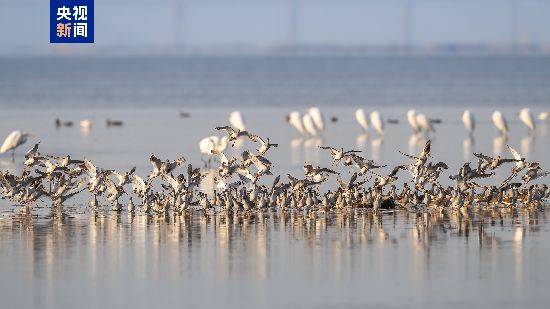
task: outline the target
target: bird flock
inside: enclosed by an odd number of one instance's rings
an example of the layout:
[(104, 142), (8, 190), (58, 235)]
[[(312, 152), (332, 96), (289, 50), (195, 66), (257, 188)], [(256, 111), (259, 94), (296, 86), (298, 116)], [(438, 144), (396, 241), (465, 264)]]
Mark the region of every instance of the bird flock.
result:
[[(325, 129), (325, 122), (324, 117), (318, 107), (311, 107), (304, 113), (297, 111), (293, 111), (287, 116), (287, 120), (297, 131), (300, 135), (307, 136), (316, 137), (322, 134)], [(377, 133), (379, 137), (383, 137), (385, 132), (385, 125), (386, 121), (380, 112), (375, 110), (368, 115), (363, 108), (358, 108), (355, 112), (354, 116), (358, 124), (364, 132), (368, 132), (370, 127)], [(435, 132), (434, 124), (440, 123), (442, 120), (430, 118), (425, 114), (412, 109), (407, 111), (406, 116), (407, 121), (415, 134), (429, 134)], [(504, 115), (498, 109), (492, 113), (491, 119), (495, 127), (502, 136), (507, 136), (509, 130), (507, 121)], [(533, 133), (536, 127), (535, 118), (529, 108), (523, 108), (517, 114), (519, 120), (527, 127), (529, 135)], [(467, 109), (463, 111), (460, 118), (469, 135), (473, 136), (476, 126), (476, 122), (474, 113)], [(539, 121), (547, 121), (550, 117), (550, 112), (543, 111), (539, 113), (537, 117)], [(399, 122), (396, 120), (388, 120), (387, 123), (394, 123)]]
[[(226, 134), (221, 138), (208, 137), (201, 142), (201, 150), (220, 161), (217, 168), (192, 166), (184, 157), (173, 160), (163, 160), (152, 154), (149, 159), (153, 170), (145, 177), (137, 176), (135, 167), (127, 171), (117, 171), (98, 167), (87, 159), (73, 159), (68, 155), (60, 157), (42, 154), (37, 143), (25, 155), (24, 167), (20, 176), (5, 171), (0, 173), (1, 198), (8, 199), (15, 205), (22, 205), (28, 210), (39, 204), (61, 207), (77, 195), (87, 196), (92, 209), (126, 210), (130, 213), (184, 214), (193, 211), (200, 211), (206, 214), (229, 213), (249, 214), (270, 209), (282, 211), (302, 211), (310, 214), (348, 209), (365, 209), (376, 212), (391, 209), (402, 208), (417, 212), (452, 210), (467, 211), (486, 207), (495, 208), (541, 207), (550, 196), (548, 185), (534, 182), (549, 175), (538, 163), (527, 160), (509, 145), (510, 157), (493, 157), (479, 153), (472, 154), (479, 160), (473, 168), (470, 162), (463, 164), (459, 170), (453, 173), (445, 162), (434, 162), (431, 152), (431, 140), (426, 142), (420, 154), (402, 153), (404, 163), (391, 168), (362, 156), (361, 151), (325, 146), (319, 148), (333, 159), (331, 166), (325, 167), (304, 163), (302, 175), (273, 175), (271, 170), (273, 165), (267, 156), (278, 145), (265, 138), (246, 131), (242, 117), (235, 116), (232, 122), (242, 122), (242, 127), (222, 126), (214, 128)], [(317, 122), (323, 119), (321, 114), (311, 110), (303, 117), (304, 129), (315, 123), (315, 130), (323, 128)], [(229, 147), (234, 148), (238, 141), (250, 146), (239, 155), (231, 157), (224, 152)], [(485, 185), (497, 170), (509, 171), (509, 176), (504, 181)], [(201, 186), (208, 176), (214, 177), (212, 190), (203, 190)], [(416, 121), (423, 130), (429, 130), (429, 121), (423, 126), (422, 121)], [(410, 113), (411, 119), (422, 120), (419, 114)], [(371, 118), (372, 123), (381, 115), (372, 113)], [(364, 112), (357, 112), (358, 119), (363, 119)]]

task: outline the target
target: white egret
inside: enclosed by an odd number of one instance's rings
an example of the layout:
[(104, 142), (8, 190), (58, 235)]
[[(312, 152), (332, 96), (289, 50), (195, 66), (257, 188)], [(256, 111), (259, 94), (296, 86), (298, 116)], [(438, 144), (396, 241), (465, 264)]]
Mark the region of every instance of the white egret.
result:
[(303, 135), (305, 133), (305, 129), (302, 120), (302, 118), (299, 112), (295, 111), (293, 112), (292, 112), (288, 115), (287, 120), (299, 133)]
[(518, 114), (519, 118), (528, 128), (530, 134), (535, 128), (535, 124), (533, 116), (529, 108), (523, 108)]
[(225, 137), (220, 138), (217, 136), (211, 136), (206, 138), (205, 138), (200, 141), (199, 146), (201, 153), (206, 154), (212, 154), (212, 151), (217, 152), (223, 152), (227, 148), (228, 142), (228, 136), (223, 136)]
[(500, 111), (496, 110), (497, 111), (494, 111), (492, 115), (492, 119), (493, 123), (495, 126), (499, 131), (501, 135), (507, 135), (508, 131), (508, 127), (506, 119)]
[(413, 129), (415, 133), (419, 132), (421, 128), (420, 127), (416, 119), (417, 114), (415, 110), (412, 109), (407, 112), (407, 120), (409, 124)]
[(316, 126), (310, 114), (308, 113), (307, 113), (303, 116), (302, 120), (305, 131), (307, 131), (310, 135), (315, 136), (319, 135), (318, 134), (318, 131)]
[(243, 116), (242, 115), (239, 111), (234, 111), (230, 113), (229, 117), (229, 121), (232, 127), (233, 127), (241, 131), (245, 131), (246, 129), (245, 121)]
[(367, 117), (364, 110), (361, 108), (360, 108), (356, 110), (355, 115), (356, 120), (363, 129), (364, 131), (368, 131), (368, 124)]
[(26, 142), (29, 135), (28, 133), (19, 131), (20, 130), (16, 130), (9, 134), (0, 148), (0, 153), (4, 153), (10, 150), (12, 151), (12, 162), (14, 159), (14, 153), (16, 148)]
[(200, 153), (207, 155), (209, 157), (208, 164), (210, 163), (213, 153), (219, 153), (223, 152), (227, 148), (228, 142), (228, 137), (226, 136), (222, 137), (221, 139), (217, 136), (212, 136), (202, 139), (199, 143)]
[(316, 107), (312, 107), (308, 109), (308, 113), (309, 113), (314, 123), (318, 130), (319, 131), (324, 131), (325, 129), (324, 117), (319, 108)]
[(370, 116), (371, 124), (381, 137), (382, 136), (384, 135), (384, 121), (382, 115), (377, 111), (375, 111), (370, 114)]
[(550, 112), (546, 111), (542, 112), (541, 111), (538, 115), (538, 119), (542, 121), (544, 121), (548, 120), (550, 116)]
[(462, 121), (465, 127), (468, 131), (469, 135), (472, 135), (475, 129), (475, 119), (473, 114), (467, 109), (462, 114)]
[(83, 119), (85, 120), (81, 120), (80, 123), (81, 128), (88, 129), (90, 129), (91, 128), (93, 123), (92, 122), (90, 119)]
[(416, 115), (416, 121), (419, 127), (420, 128), (425, 130), (429, 132), (435, 132), (435, 130), (432, 125), (430, 121), (425, 114), (421, 113)]

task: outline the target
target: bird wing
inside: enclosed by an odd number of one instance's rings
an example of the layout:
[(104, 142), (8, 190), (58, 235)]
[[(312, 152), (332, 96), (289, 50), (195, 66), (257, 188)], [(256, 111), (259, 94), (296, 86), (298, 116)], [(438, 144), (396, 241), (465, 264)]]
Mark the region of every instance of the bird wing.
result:
[(407, 167), (404, 165), (398, 165), (400, 166), (396, 166), (389, 175), (391, 177), (395, 176), (399, 171), (400, 169), (404, 169)]
[(90, 176), (95, 177), (97, 174), (97, 170), (96, 166), (94, 166), (90, 160), (86, 159), (84, 161), (84, 165), (87, 171)]
[(523, 159), (519, 153), (512, 147), (508, 145), (507, 145), (514, 158), (518, 161), (523, 161)]
[(474, 153), (472, 154), (478, 158), (482, 159), (486, 161), (492, 161), (493, 159), (493, 158), (488, 156), (481, 153)]
[(236, 132), (232, 127), (228, 126), (222, 126), (220, 127), (215, 127), (216, 130), (226, 130), (228, 133), (230, 135)]

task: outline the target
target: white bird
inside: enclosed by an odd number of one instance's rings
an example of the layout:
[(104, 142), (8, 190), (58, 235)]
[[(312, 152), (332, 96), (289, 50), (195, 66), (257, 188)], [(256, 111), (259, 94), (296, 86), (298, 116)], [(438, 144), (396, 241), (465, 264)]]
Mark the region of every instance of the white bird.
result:
[(90, 129), (92, 126), (92, 121), (89, 119), (83, 119), (85, 120), (81, 120), (80, 123), (81, 128), (88, 129)]
[(302, 120), (302, 118), (299, 112), (295, 111), (289, 114), (287, 118), (288, 122), (301, 134), (303, 134), (305, 133), (305, 129)]
[(465, 127), (468, 131), (469, 135), (472, 135), (475, 129), (475, 119), (473, 114), (467, 109), (462, 114), (462, 121)]
[(316, 126), (310, 114), (308, 113), (307, 113), (303, 116), (302, 120), (305, 131), (307, 131), (310, 135), (315, 136), (319, 135), (318, 134), (318, 131)]
[(373, 126), (380, 136), (383, 136), (384, 134), (384, 121), (382, 115), (377, 111), (375, 111), (370, 114), (370, 118), (372, 126)]
[(230, 113), (229, 117), (229, 121), (232, 127), (233, 127), (241, 131), (246, 131), (246, 127), (244, 118), (240, 112), (238, 111), (234, 111)]
[(507, 135), (508, 131), (508, 127), (506, 119), (500, 111), (496, 110), (497, 111), (494, 111), (492, 115), (492, 119), (493, 123), (495, 126), (499, 131), (501, 135)]
[(416, 115), (416, 121), (420, 129), (423, 129), (429, 132), (435, 132), (435, 130), (432, 125), (430, 121), (425, 114), (421, 113)]
[(355, 115), (356, 120), (363, 129), (364, 131), (368, 131), (368, 124), (367, 117), (364, 110), (361, 108), (360, 108), (356, 110)]
[(535, 124), (533, 116), (529, 108), (524, 108), (518, 113), (519, 119), (528, 127), (530, 134), (535, 128)]
[(538, 119), (542, 121), (547, 121), (550, 116), (550, 112), (546, 111), (542, 112), (541, 111), (538, 115)]
[(225, 136), (220, 139), (218, 136), (212, 136), (202, 139), (199, 143), (199, 148), (201, 153), (209, 156), (208, 165), (211, 161), (211, 157), (213, 154), (222, 153), (227, 148), (228, 142), (228, 136)]
[(228, 142), (228, 136), (225, 136), (220, 139), (218, 136), (211, 136), (206, 138), (205, 138), (200, 141), (199, 146), (201, 153), (206, 154), (212, 154), (212, 152), (223, 152), (227, 148)]
[(416, 118), (417, 114), (416, 111), (411, 109), (407, 113), (407, 120), (409, 124), (413, 129), (415, 133), (418, 133), (421, 129), (418, 123)]
[(12, 162), (14, 159), (14, 153), (16, 148), (26, 142), (29, 135), (28, 133), (19, 131), (20, 130), (16, 130), (9, 134), (0, 148), (0, 153), (4, 153), (10, 150), (12, 150)]
[(312, 107), (308, 109), (308, 112), (312, 119), (318, 130), (319, 131), (324, 131), (325, 129), (324, 117), (319, 108), (315, 107)]

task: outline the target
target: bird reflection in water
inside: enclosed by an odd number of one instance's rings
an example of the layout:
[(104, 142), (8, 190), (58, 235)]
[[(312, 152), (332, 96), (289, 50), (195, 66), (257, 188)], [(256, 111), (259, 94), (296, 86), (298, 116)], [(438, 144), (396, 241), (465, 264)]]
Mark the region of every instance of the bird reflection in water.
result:
[(408, 144), (408, 150), (409, 154), (414, 154), (420, 152), (426, 141), (426, 140), (425, 136), (421, 133), (414, 133), (409, 137)]
[(380, 136), (373, 140), (372, 139), (371, 146), (371, 154), (374, 161), (380, 161), (381, 159), (381, 149), (384, 141), (384, 137), (385, 136), (381, 135)]
[(295, 166), (301, 166), (305, 162), (311, 162), (311, 164), (319, 164), (320, 160), (320, 155), (319, 146), (323, 146), (324, 140), (322, 137), (312, 137), (305, 139), (300, 137), (291, 140), (290, 146), (291, 150), (291, 163)]
[[(54, 208), (41, 215), (34, 216), (17, 213), (5, 214), (0, 222), (0, 244), (11, 238), (24, 239), (30, 243), (31, 254), (35, 255), (32, 262), (44, 264), (38, 268), (53, 274), (52, 267), (74, 248), (87, 247), (78, 256), (89, 262), (92, 271), (101, 268), (97, 264), (98, 254), (110, 250), (120, 250), (121, 245), (128, 245), (129, 254), (134, 254), (135, 258), (151, 267), (151, 263), (166, 263), (180, 267), (178, 260), (197, 257), (206, 259), (205, 263), (212, 263), (222, 275), (249, 267), (263, 277), (269, 276), (271, 256), (273, 252), (273, 247), (289, 241), (302, 242), (314, 246), (323, 245), (334, 249), (334, 240), (348, 248), (375, 244), (382, 245), (397, 245), (408, 242), (417, 248), (428, 249), (434, 243), (444, 243), (457, 237), (477, 239), (469, 244), (481, 247), (499, 246), (510, 241), (518, 242), (519, 235), (517, 231), (521, 231), (521, 240), (542, 231), (548, 223), (548, 217), (544, 209), (466, 211), (441, 211), (430, 213), (417, 213), (401, 210), (379, 213), (353, 209), (327, 213), (281, 212), (270, 210), (258, 213), (242, 214), (221, 214), (212, 216), (196, 213), (182, 216), (149, 215), (137, 214), (128, 216), (108, 211), (95, 211), (88, 213), (76, 213), (78, 208)], [(234, 256), (247, 256), (247, 263), (231, 263)], [(192, 254), (186, 250), (197, 250), (202, 253)], [(508, 233), (513, 228), (517, 233)]]
[(470, 156), (472, 152), (472, 147), (474, 146), (475, 142), (474, 136), (470, 135), (464, 139), (463, 142), (463, 157), (464, 161), (470, 161)]
[(369, 136), (366, 132), (357, 136), (356, 140), (356, 144), (357, 150), (364, 150), (368, 141), (369, 137)]
[(533, 151), (534, 139), (535, 139), (534, 134), (528, 134), (528, 135), (524, 137), (521, 141), (521, 149), (523, 157), (527, 158), (525, 159), (530, 159)]
[(493, 152), (495, 156), (503, 155), (502, 154), (506, 145), (508, 141), (508, 136), (505, 134), (498, 134), (493, 140)]

